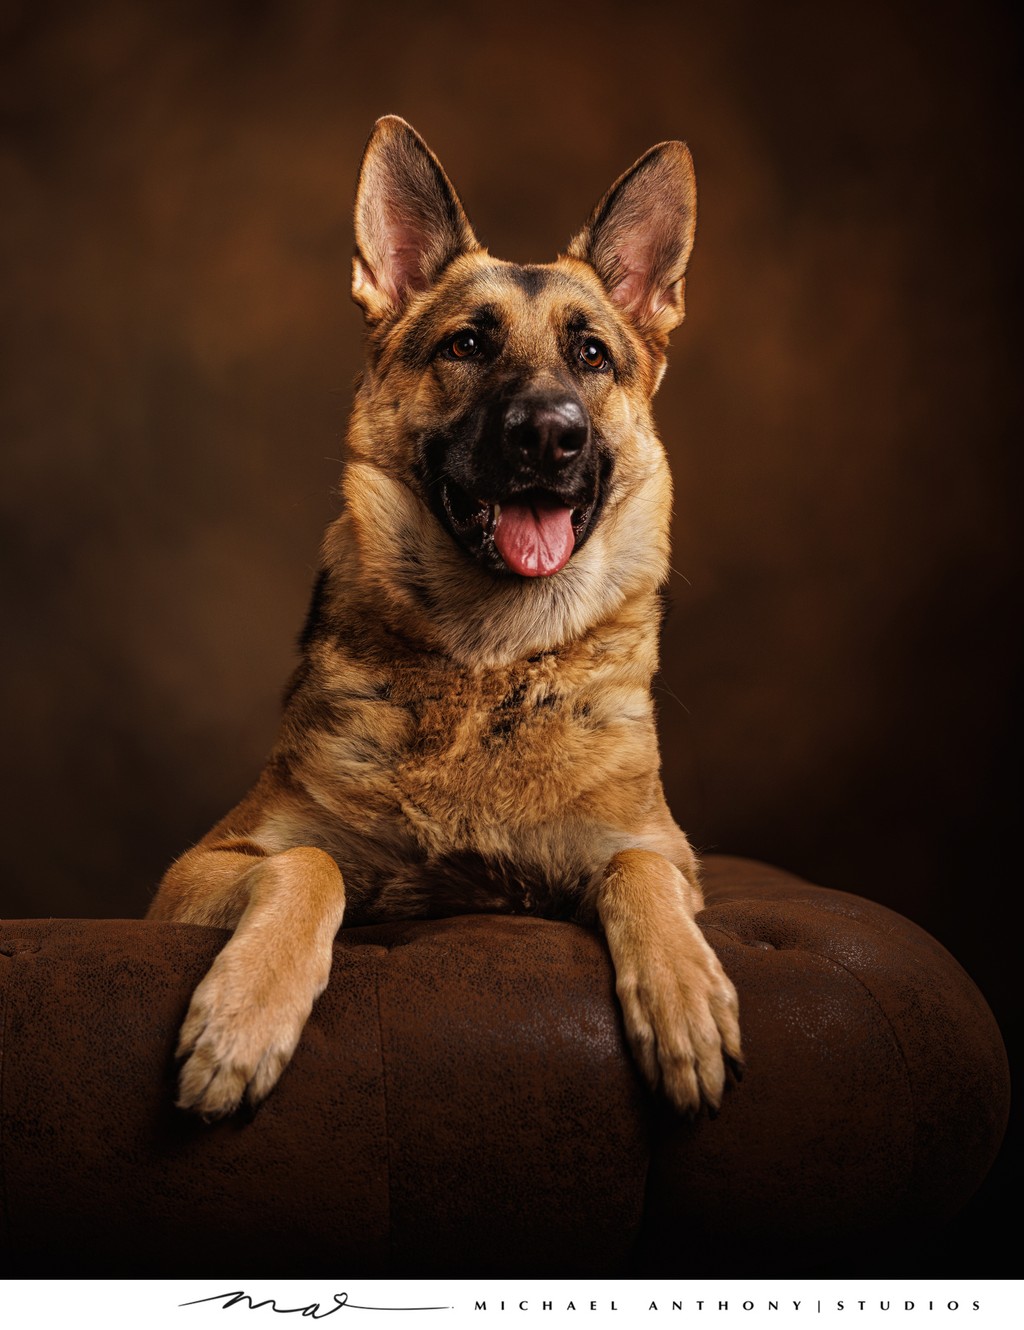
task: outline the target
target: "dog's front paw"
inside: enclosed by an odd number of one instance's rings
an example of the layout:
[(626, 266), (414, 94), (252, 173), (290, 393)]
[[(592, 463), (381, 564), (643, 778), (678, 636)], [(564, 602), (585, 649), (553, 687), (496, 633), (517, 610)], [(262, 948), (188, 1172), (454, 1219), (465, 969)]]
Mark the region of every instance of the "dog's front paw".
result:
[(196, 1112), (208, 1122), (234, 1113), (244, 1099), (255, 1108), (275, 1085), (294, 1052), (318, 990), (289, 990), (272, 971), (265, 974), (238, 936), (220, 954), (194, 994), (180, 1034), (176, 1057), (185, 1060), (179, 1075), (178, 1107)]
[(690, 1114), (698, 1112), (703, 1099), (713, 1110), (719, 1108), (725, 1086), (727, 1058), (736, 1069), (743, 1067), (736, 992), (717, 957), (692, 919), (680, 920), (672, 935), (654, 940), (617, 973), (617, 990), (624, 1017), (625, 1028), (638, 1065), (653, 1090), (660, 1087), (677, 1110)]

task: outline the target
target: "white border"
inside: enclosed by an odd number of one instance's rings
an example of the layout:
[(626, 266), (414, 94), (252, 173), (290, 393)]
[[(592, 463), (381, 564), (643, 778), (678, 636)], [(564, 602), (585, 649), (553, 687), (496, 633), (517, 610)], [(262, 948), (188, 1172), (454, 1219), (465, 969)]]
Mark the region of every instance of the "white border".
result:
[(589, 1330), (642, 1325), (648, 1330), (698, 1326), (721, 1330), (750, 1326), (887, 1326), (895, 1322), (904, 1328), (982, 1326), (989, 1330), (1019, 1330), (1024, 1323), (1024, 1280), (878, 1280), (874, 1279), (790, 1280), (346, 1280), (228, 1279), (94, 1281), (6, 1281), (2, 1288), (2, 1324), (14, 1327), (99, 1326), (113, 1330), (263, 1330), (313, 1325), (326, 1321), (331, 1330), (346, 1327), (387, 1330), (400, 1325), (406, 1330), (493, 1329), (510, 1324), (523, 1327), (584, 1326)]

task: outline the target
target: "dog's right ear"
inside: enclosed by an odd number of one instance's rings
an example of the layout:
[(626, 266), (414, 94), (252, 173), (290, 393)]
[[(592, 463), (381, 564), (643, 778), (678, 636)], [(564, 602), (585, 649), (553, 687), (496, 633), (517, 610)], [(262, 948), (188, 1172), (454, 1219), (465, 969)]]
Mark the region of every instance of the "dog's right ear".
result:
[(352, 295), (371, 323), (397, 316), (412, 293), (428, 288), (453, 257), (480, 247), (455, 192), (434, 154), (406, 121), (393, 115), (378, 119), (364, 151), (357, 188), (354, 219), (356, 251), (353, 261)]
[(684, 276), (693, 243), (696, 217), (696, 189), (692, 159), (686, 144), (670, 140), (654, 146), (617, 180), (595, 209), (585, 227), (573, 238), (567, 253), (592, 265), (612, 299), (655, 346), (663, 350), (669, 332), (681, 322), (684, 314)]

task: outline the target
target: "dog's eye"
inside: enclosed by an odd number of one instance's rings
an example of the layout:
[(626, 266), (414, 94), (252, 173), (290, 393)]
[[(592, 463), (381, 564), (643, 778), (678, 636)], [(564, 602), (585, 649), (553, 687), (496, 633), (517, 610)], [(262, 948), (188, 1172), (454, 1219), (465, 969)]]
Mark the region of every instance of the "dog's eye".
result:
[(474, 332), (466, 330), (457, 334), (448, 341), (445, 346), (445, 352), (452, 359), (463, 360), (479, 356), (482, 350), (480, 338)]
[(589, 339), (582, 346), (579, 353), (580, 360), (592, 370), (602, 370), (609, 367), (610, 361), (606, 350), (600, 342), (594, 339)]

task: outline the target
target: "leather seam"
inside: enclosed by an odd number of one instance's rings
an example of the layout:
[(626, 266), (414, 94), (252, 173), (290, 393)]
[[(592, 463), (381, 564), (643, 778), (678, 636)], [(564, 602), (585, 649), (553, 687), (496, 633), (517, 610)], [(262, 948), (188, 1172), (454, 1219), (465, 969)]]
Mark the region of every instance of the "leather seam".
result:
[(376, 1001), (380, 1056), (382, 1105), (383, 1105), (386, 1182), (385, 1193), (386, 1197), (387, 1269), (389, 1273), (393, 1265), (394, 1257), (394, 1237), (392, 1219), (392, 1181), (393, 1177), (388, 1084), (388, 1077), (383, 1016), (383, 1006), (381, 998), (381, 972), (382, 968), (379, 964), (375, 969), (374, 988)]
[(908, 1193), (915, 1173), (918, 1150), (918, 1123), (913, 1081), (905, 1051), (893, 1022), (872, 990), (861, 977), (840, 961), (814, 950), (799, 948), (807, 954), (813, 955), (851, 978), (866, 994), (888, 1029), (900, 1058), (912, 1115), (912, 1129), (910, 1135), (910, 1159), (902, 1190), (905, 1197)]
[(12, 1256), (11, 1245), (12, 1233), (9, 1204), (6, 1162), (6, 1119), (4, 1093), (6, 1085), (6, 1057), (8, 1045), (11, 998), (13, 987), (11, 980), (14, 963), (14, 953), (0, 959), (4, 973), (0, 995), (3, 1011), (0, 1023), (0, 1233), (2, 1237), (2, 1248), (9, 1261)]
[(713, 932), (719, 933), (738, 945), (743, 946), (750, 945), (742, 940), (736, 933), (720, 924), (712, 923), (700, 923), (700, 913), (694, 918), (703, 933)]

